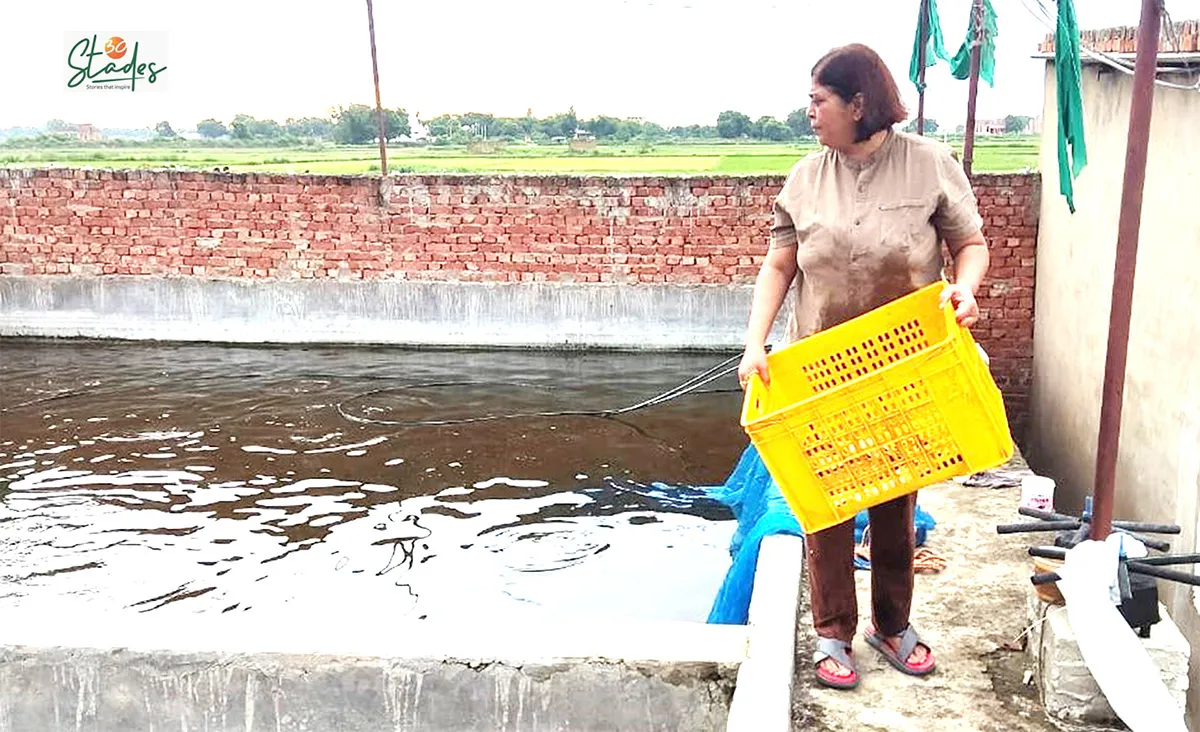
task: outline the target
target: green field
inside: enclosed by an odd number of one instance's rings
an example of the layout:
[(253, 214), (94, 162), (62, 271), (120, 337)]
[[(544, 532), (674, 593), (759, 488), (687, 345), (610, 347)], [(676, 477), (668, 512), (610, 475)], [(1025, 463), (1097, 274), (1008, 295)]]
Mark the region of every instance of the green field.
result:
[[(626, 144), (601, 145), (590, 151), (573, 152), (565, 145), (508, 144), (491, 153), (474, 152), (464, 147), (393, 147), (388, 150), (389, 172), (419, 172), (605, 174), (757, 175), (786, 173), (799, 158), (817, 148), (815, 143), (706, 142), (702, 143)], [(378, 149), (374, 146), (324, 146), (247, 148), (195, 145), (167, 146), (26, 148), (0, 146), (0, 167), (87, 167), (113, 169), (166, 168), (197, 170), (228, 169), (233, 172), (307, 173), (341, 175), (379, 173)], [(974, 170), (983, 173), (1005, 173), (1037, 168), (1038, 140), (1027, 136), (977, 139)], [(961, 151), (961, 140), (950, 139), (946, 142)]]

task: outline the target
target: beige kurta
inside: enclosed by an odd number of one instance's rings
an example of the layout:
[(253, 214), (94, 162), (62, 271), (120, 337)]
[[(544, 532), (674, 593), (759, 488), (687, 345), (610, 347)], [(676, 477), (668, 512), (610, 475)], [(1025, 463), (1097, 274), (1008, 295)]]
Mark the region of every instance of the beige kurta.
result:
[(942, 277), (941, 239), (954, 246), (980, 231), (981, 221), (968, 178), (945, 144), (924, 137), (891, 131), (881, 147), (866, 160), (856, 161), (828, 148), (808, 156), (795, 164), (775, 202), (770, 247), (795, 247), (798, 266), (794, 308), (789, 319), (788, 336), (792, 341), (848, 320), (931, 283)]

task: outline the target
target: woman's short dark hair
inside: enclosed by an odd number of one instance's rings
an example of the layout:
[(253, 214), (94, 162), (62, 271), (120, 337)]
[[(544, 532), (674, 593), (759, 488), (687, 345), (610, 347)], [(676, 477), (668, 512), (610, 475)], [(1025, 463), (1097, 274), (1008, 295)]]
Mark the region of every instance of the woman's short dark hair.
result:
[(863, 98), (863, 118), (857, 122), (856, 142), (864, 141), (876, 133), (902, 121), (907, 117), (907, 111), (900, 97), (895, 80), (880, 56), (873, 49), (861, 44), (852, 44), (831, 50), (817, 62), (812, 72), (814, 82), (835, 92), (844, 102), (849, 103), (860, 93)]

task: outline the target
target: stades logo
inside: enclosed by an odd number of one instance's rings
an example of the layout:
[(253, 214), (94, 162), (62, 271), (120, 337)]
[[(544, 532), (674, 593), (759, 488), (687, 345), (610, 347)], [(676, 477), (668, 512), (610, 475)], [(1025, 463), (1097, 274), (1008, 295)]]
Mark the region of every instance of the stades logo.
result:
[(69, 33), (64, 35), (64, 46), (66, 50), (66, 85), (68, 90), (105, 91), (137, 91), (160, 90), (164, 87), (163, 74), (167, 70), (165, 33), (115, 34), (87, 34)]
[(111, 59), (121, 59), (126, 53), (127, 49), (127, 45), (122, 38), (114, 36), (110, 38), (105, 45), (105, 52)]

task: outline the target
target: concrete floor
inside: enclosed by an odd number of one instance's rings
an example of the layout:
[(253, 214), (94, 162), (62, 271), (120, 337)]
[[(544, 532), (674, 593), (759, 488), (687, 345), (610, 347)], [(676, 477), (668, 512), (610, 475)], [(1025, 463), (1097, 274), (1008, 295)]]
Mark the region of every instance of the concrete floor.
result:
[(815, 686), (811, 661), (812, 639), (811, 615), (805, 606), (798, 630), (795, 688), (793, 694), (793, 730), (829, 732), (1048, 732), (1060, 729), (1049, 722), (1041, 707), (1036, 686), (1022, 683), (1031, 661), (1022, 650), (1024, 639), (1018, 640), (1026, 626), (1026, 594), (1030, 589), (1030, 562), (1025, 552), (1030, 535), (997, 536), (995, 525), (1020, 520), (1016, 512), (1021, 489), (974, 488), (952, 483), (921, 491), (918, 503), (935, 517), (939, 525), (929, 536), (928, 545), (949, 560), (943, 573), (917, 575), (912, 622), (932, 646), (938, 661), (938, 671), (923, 680), (906, 676), (893, 669), (862, 640), (861, 632), (869, 620), (869, 572), (857, 571), (861, 631), (854, 644), (862, 679), (859, 689), (845, 693)]

